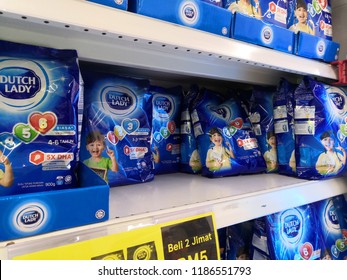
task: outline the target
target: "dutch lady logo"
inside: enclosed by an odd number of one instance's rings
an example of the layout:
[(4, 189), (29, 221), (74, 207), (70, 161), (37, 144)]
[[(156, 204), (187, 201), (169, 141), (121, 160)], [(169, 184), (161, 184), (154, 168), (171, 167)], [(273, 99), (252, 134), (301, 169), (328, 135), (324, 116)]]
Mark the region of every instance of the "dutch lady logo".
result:
[(110, 86), (104, 88), (101, 93), (101, 101), (105, 110), (115, 115), (122, 116), (130, 114), (136, 107), (137, 102), (135, 94), (128, 88), (121, 86)]
[(183, 1), (179, 8), (178, 14), (180, 19), (185, 25), (188, 25), (192, 26), (196, 25), (199, 20), (200, 14), (199, 16), (199, 12), (198, 5), (193, 1)]
[(329, 230), (334, 230), (338, 232), (341, 230), (340, 227), (338, 220), (338, 218), (336, 214), (334, 205), (332, 200), (328, 200), (330, 201), (326, 204), (326, 206), (324, 210), (324, 220), (326, 225)]
[(16, 229), (22, 232), (32, 232), (37, 230), (43, 226), (46, 223), (47, 219), (47, 212), (46, 208), (42, 205), (38, 203), (28, 204), (20, 207), (15, 213), (13, 217), (14, 220), (13, 223), (15, 225)]
[(46, 93), (46, 86), (48, 83), (48, 78), (42, 67), (38, 64), (32, 61), (20, 60), (10, 59), (12, 60), (5, 60), (0, 62), (0, 108), (4, 110), (18, 111), (22, 111), (31, 109), (44, 100)]
[(174, 102), (172, 98), (171, 97), (157, 94), (153, 100), (154, 118), (157, 118), (166, 119), (170, 118), (175, 109), (174, 106)]
[(334, 113), (338, 113), (338, 115), (343, 116), (345, 116), (347, 112), (346, 99), (346, 94), (341, 88), (333, 87), (327, 87), (326, 90), (328, 98), (329, 101)]
[(280, 219), (281, 229), (281, 235), (284, 240), (287, 244), (297, 244), (301, 239), (303, 232), (303, 218), (301, 213), (296, 209), (290, 209), (286, 211), (284, 211), (281, 215)]

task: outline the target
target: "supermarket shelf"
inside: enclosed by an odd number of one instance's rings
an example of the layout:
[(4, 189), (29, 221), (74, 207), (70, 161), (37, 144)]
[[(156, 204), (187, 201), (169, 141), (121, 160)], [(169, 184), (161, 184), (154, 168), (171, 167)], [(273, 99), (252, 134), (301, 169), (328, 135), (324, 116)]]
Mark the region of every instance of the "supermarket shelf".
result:
[(337, 80), (337, 69), (329, 64), (296, 56), (186, 27), (107, 7), (81, 0), (71, 0), (49, 1), (41, 0), (23, 1), (2, 0), (0, 4), (0, 34), (1, 39), (58, 48), (70, 48), (77, 49), (81, 60), (115, 65), (166, 73), (175, 74), (188, 77), (200, 77), (237, 82), (276, 85), (281, 76), (296, 78), (300, 75), (310, 75), (330, 80)]
[(347, 178), (345, 177), (321, 181), (309, 181), (277, 174), (257, 174), (211, 179), (196, 175), (174, 173), (165, 175), (157, 175), (153, 181), (145, 183), (112, 188), (110, 195), (110, 219), (106, 222), (54, 232), (46, 234), (0, 243), (0, 259), (12, 258), (18, 255), (100, 237), (129, 230), (180, 219), (209, 212), (214, 212), (217, 228), (219, 228), (249, 220), (297, 206), (306, 204), (337, 195), (347, 193)]

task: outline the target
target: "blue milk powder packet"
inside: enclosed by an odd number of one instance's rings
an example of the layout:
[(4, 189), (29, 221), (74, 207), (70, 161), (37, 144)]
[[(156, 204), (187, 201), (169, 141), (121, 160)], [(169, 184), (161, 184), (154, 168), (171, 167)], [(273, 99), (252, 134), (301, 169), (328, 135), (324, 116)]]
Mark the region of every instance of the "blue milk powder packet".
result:
[(178, 172), (180, 165), (180, 144), (181, 142), (180, 127), (181, 106), (183, 90), (181, 86), (177, 86), (172, 88), (167, 88), (156, 86), (151, 86), (150, 91), (153, 97), (152, 101), (153, 105), (152, 134), (152, 144), (151, 144), (154, 162), (154, 174), (164, 174)]
[(227, 176), (250, 173), (257, 173), (265, 171), (266, 166), (264, 160), (258, 147), (258, 144), (249, 121), (246, 113), (239, 102), (235, 98), (231, 98), (221, 104), (211, 103), (210, 99), (206, 99), (197, 107), (193, 107), (197, 114), (197, 121), (194, 122), (195, 136), (197, 140), (199, 152), (202, 163), (202, 175), (209, 177), (218, 177)]
[(201, 1), (209, 3), (213, 5), (220, 6), (218, 7), (223, 7), (223, 1), (221, 0), (201, 0)]
[(274, 173), (278, 171), (277, 147), (277, 143), (276, 136), (274, 130), (274, 118), (273, 101), (273, 97), (275, 93), (275, 89), (271, 87), (262, 87), (258, 86), (253, 89), (250, 101), (250, 120), (252, 124), (254, 132), (258, 142), (259, 148), (263, 156), (266, 163), (266, 172), (270, 173)]
[(288, 0), (288, 11), (287, 28), (296, 32), (303, 32), (326, 39), (332, 40), (333, 33), (331, 7), (330, 0), (319, 1), (315, 0)]
[(294, 119), (294, 93), (297, 85), (291, 83), (282, 77), (273, 98), (274, 111), (274, 128), (276, 136), (277, 141), (278, 173), (287, 175), (296, 176), (295, 148)]
[(192, 85), (189, 91), (184, 94), (182, 106), (181, 111), (181, 122), (180, 126), (181, 138), (181, 144), (180, 149), (181, 153), (180, 164), (180, 172), (191, 173), (196, 174), (201, 172), (202, 165), (200, 157), (198, 150), (197, 142), (195, 138), (193, 130), (193, 126), (191, 118), (191, 107), (192, 101), (196, 98), (199, 93), (199, 87), (196, 85)]
[(318, 224), (311, 205), (307, 204), (299, 207), (289, 209), (266, 216), (266, 221), (268, 244), (271, 259), (278, 260), (316, 260), (321, 258), (321, 253), (324, 246)]
[(254, 14), (254, 12), (252, 2), (251, 0), (225, 0), (223, 5), (224, 7), (225, 8), (233, 12), (234, 13), (239, 13), (244, 14), (249, 16), (253, 16)]
[(261, 19), (266, 22), (285, 28), (287, 27), (288, 2), (287, 0), (259, 0), (257, 1), (253, 1), (255, 2), (254, 9), (261, 15)]
[(79, 155), (80, 122), (83, 109), (82, 105), (83, 85), (79, 69), (77, 52), (73, 50), (61, 50), (4, 41), (0, 41), (0, 155), (1, 159), (0, 168), (0, 195), (6, 195), (35, 192), (75, 187), (77, 186), (76, 170)]
[(250, 247), (252, 238), (253, 230), (253, 221), (248, 221), (226, 227), (226, 234), (227, 238), (226, 243), (226, 260), (248, 260), (250, 257)]
[(347, 143), (346, 139), (347, 133), (347, 128), (346, 124), (347, 118), (347, 98), (345, 90), (340, 87), (330, 86), (321, 82), (318, 82), (309, 77), (304, 77), (303, 81), (299, 84), (295, 91), (295, 98), (296, 102), (295, 109), (295, 131), (296, 145), (295, 150), (297, 171), (298, 177), (308, 179), (321, 179), (339, 176), (345, 172)]
[[(342, 239), (339, 239), (336, 243), (336, 250), (338, 259), (345, 260), (347, 260), (347, 207), (346, 194), (344, 195), (340, 195), (332, 197), (336, 215), (338, 219), (341, 230)], [(333, 252), (335, 251), (333, 247)]]
[(252, 234), (252, 238), (250, 248), (250, 259), (255, 260), (269, 260), (270, 258), (268, 245), (267, 238), (266, 217), (262, 216), (253, 220)]
[[(336, 208), (334, 203), (335, 197), (332, 197), (327, 199), (321, 200), (311, 204), (315, 211), (315, 212), (319, 226), (320, 233), (321, 232), (325, 247), (322, 254), (322, 259), (342, 259), (347, 253), (347, 243), (346, 245), (342, 234), (342, 230), (340, 226), (338, 214), (338, 208)], [(344, 199), (343, 194), (342, 197)]]
[(95, 71), (87, 68), (82, 68), (82, 74), (85, 81), (85, 105), (81, 144), (81, 160), (101, 177), (112, 187), (150, 181), (154, 178), (153, 167), (153, 162), (150, 144), (152, 123), (152, 96), (149, 91), (149, 81), (127, 77), (121, 77), (111, 73)]

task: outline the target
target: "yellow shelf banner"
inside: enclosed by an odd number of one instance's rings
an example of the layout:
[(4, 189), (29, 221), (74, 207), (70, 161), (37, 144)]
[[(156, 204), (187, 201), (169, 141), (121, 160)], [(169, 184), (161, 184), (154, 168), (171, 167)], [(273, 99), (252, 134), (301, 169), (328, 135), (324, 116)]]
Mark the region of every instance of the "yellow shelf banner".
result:
[(220, 260), (218, 237), (213, 213), (207, 213), (174, 221), (135, 229), (119, 233), (48, 249), (14, 257), (13, 259), (22, 260)]

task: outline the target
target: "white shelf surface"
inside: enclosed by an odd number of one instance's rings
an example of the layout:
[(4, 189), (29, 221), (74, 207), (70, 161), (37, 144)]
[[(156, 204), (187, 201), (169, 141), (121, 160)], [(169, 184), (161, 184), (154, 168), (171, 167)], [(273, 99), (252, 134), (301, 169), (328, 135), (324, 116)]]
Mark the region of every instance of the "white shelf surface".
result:
[(178, 173), (163, 175), (157, 175), (152, 182), (111, 188), (110, 195), (110, 219), (105, 222), (48, 233), (31, 237), (8, 241), (0, 243), (0, 260), (31, 252), (74, 243), (134, 229), (180, 219), (213, 211), (215, 216), (216, 228), (220, 228), (270, 214), (290, 208), (306, 204), (337, 195), (347, 193), (347, 178), (343, 177), (321, 181), (310, 181), (277, 174), (259, 174), (209, 179), (198, 175)]
[(337, 68), (325, 63), (273, 50), (217, 35), (112, 8), (81, 0), (61, 0), (57, 1), (35, 0), (1, 0), (0, 5), (0, 39), (58, 48), (70, 48), (77, 49), (81, 60), (122, 66), (167, 73), (246, 83), (277, 85), (280, 76), (295, 77), (299, 75), (310, 75), (334, 81), (338, 79)]

